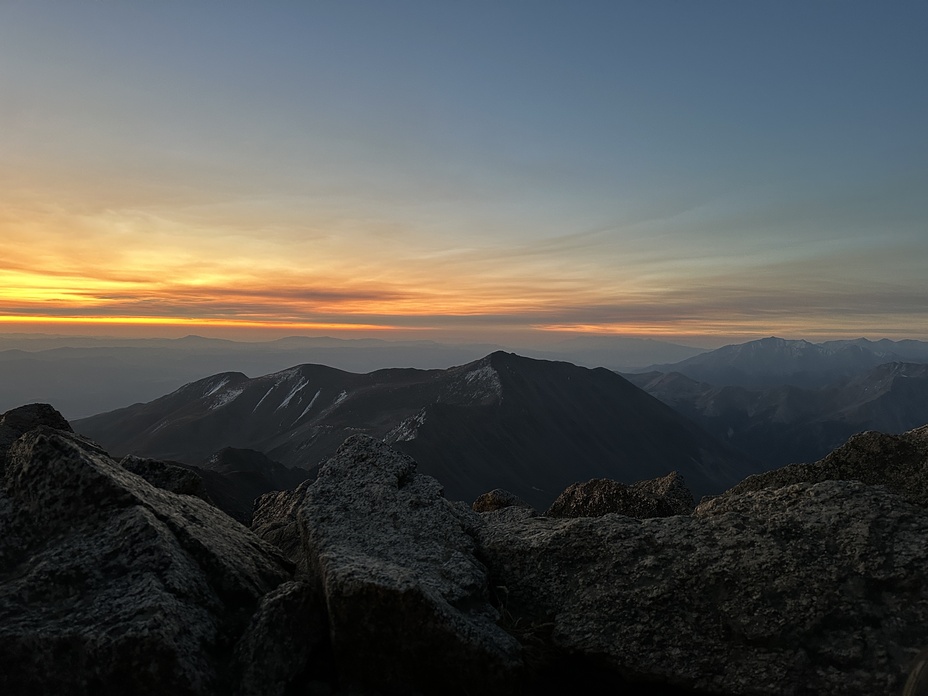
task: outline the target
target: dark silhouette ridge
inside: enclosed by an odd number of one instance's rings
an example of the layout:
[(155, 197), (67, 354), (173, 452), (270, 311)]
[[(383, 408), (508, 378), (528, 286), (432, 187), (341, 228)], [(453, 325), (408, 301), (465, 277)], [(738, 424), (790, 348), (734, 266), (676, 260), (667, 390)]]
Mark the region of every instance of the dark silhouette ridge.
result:
[(378, 438), (415, 457), (422, 471), (438, 478), (450, 499), (472, 500), (493, 487), (507, 489), (538, 509), (545, 509), (568, 484), (593, 478), (610, 478), (630, 483), (679, 471), (696, 495), (720, 492), (757, 469), (748, 458), (714, 439), (690, 421), (610, 370), (581, 368), (569, 363), (536, 360), (498, 351), (478, 361), (446, 370), (388, 369), (362, 375), (309, 364), (251, 380), (239, 373), (223, 373), (189, 384), (161, 399), (74, 422), (77, 428), (117, 453), (183, 461), (197, 466), (222, 447), (254, 449), (283, 464), (312, 470), (332, 454), (346, 437), (359, 432)]

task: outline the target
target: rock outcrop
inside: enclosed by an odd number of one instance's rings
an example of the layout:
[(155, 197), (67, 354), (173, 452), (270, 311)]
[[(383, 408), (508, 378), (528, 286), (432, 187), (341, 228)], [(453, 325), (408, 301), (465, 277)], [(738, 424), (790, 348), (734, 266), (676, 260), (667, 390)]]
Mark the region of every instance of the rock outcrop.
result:
[(437, 480), (416, 473), (414, 460), (365, 435), (347, 439), (336, 455), (323, 466), (315, 483), (306, 489), (305, 501), (297, 513), (304, 553), (326, 600), (335, 662), (343, 684), (361, 688), (451, 694), (485, 693), (512, 694), (521, 665), (519, 642), (496, 625), (498, 614), (488, 601), (486, 569), (475, 557), (473, 531), (480, 518), (463, 504), (446, 501)]
[(195, 496), (207, 502), (212, 503), (204, 485), (203, 479), (195, 472), (185, 467), (159, 460), (128, 455), (118, 462), (123, 468), (143, 478), (156, 487), (175, 493)]
[(639, 518), (662, 517), (673, 515), (689, 515), (693, 509), (692, 495), (678, 473), (672, 472), (666, 476), (629, 485), (608, 479), (596, 479), (571, 485), (558, 497), (545, 513), (546, 517), (596, 517), (613, 513)]
[(235, 696), (289, 696), (295, 693), (329, 694), (336, 677), (331, 667), (324, 607), (316, 589), (306, 582), (293, 581), (284, 583), (263, 597), (246, 631), (236, 646), (233, 672), (236, 684)]
[(9, 410), (0, 416), (0, 475), (3, 471), (7, 460), (7, 453), (14, 442), (21, 436), (34, 428), (42, 425), (66, 432), (73, 432), (69, 423), (51, 405), (42, 403), (35, 403)]
[(534, 510), (531, 506), (516, 495), (502, 489), (497, 488), (481, 495), (474, 501), (471, 507), (473, 511), (479, 513), (494, 512), (505, 508), (512, 507), (524, 508)]
[(667, 684), (717, 694), (829, 694), (849, 696), (899, 693), (912, 659), (928, 641), (928, 514), (884, 489), (853, 482), (831, 481), (815, 484), (804, 483), (713, 499), (700, 505), (693, 515), (638, 520), (618, 515), (569, 519), (536, 518), (482, 525), (479, 548), (511, 620), (550, 636), (550, 646), (561, 652), (605, 661), (609, 668), (629, 679)]
[(76, 694), (213, 694), (233, 691), (229, 670), (236, 643), (244, 633), (262, 597), (291, 578), (291, 566), (278, 551), (199, 498), (167, 492), (134, 475), (75, 435), (43, 426), (29, 430), (10, 449), (0, 488), (0, 692), (7, 694), (58, 693)]
[(686, 485), (683, 476), (673, 470), (665, 476), (638, 482), (632, 485), (632, 489), (642, 494), (659, 499), (671, 510), (671, 514), (690, 514), (694, 508), (694, 496)]
[(311, 483), (307, 481), (290, 491), (276, 491), (261, 495), (255, 501), (251, 529), (256, 535), (280, 549), (288, 558), (296, 562), (302, 561), (305, 567), (305, 560), (297, 514), (306, 501), (306, 496)]
[[(63, 427), (54, 411), (32, 405), (0, 421), (0, 678), (0, 694), (36, 693), (231, 696), (607, 693), (699, 693), (725, 696), (898, 695), (914, 658), (928, 643), (928, 514), (920, 498), (928, 427), (899, 438), (866, 433), (810, 469), (787, 469), (774, 483), (705, 500), (691, 514), (689, 493), (677, 475), (626, 486), (605, 481), (574, 489), (573, 518), (540, 517), (505, 491), (492, 491), (476, 508), (446, 500), (436, 480), (417, 473), (414, 460), (367, 436), (349, 437), (313, 482), (259, 498), (250, 531), (207, 502), (183, 491), (193, 480), (156, 462), (125, 460), (161, 487), (119, 465), (96, 445)], [(905, 694), (917, 695), (924, 679), (916, 669)], [(823, 480), (794, 482), (796, 472)], [(603, 510), (620, 501), (621, 515)], [(650, 516), (661, 505), (668, 516)]]
[(873, 485), (882, 485), (913, 503), (928, 507), (928, 426), (924, 426), (899, 435), (894, 435), (871, 431), (860, 433), (852, 437), (843, 445), (819, 461), (811, 464), (794, 464), (772, 471), (750, 476), (723, 495), (732, 495), (750, 491), (780, 487), (800, 482), (819, 482), (831, 480), (854, 480)]

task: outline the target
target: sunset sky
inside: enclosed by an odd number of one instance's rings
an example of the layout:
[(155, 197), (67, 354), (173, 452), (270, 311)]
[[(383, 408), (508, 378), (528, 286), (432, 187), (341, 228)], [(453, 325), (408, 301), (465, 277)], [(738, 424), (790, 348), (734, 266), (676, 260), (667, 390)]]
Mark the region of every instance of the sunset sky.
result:
[(0, 5), (0, 330), (149, 335), (203, 334), (258, 338), (294, 334), (490, 340), (538, 339), (584, 332), (637, 335), (703, 345), (775, 335), (793, 338), (928, 338), (928, 2), (727, 2), (291, 1), (4, 0)]

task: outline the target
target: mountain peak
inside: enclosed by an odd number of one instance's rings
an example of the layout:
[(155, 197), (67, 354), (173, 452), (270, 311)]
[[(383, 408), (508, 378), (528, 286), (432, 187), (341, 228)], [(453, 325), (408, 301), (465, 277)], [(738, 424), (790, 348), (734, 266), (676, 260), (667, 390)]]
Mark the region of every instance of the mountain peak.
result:
[(505, 488), (542, 510), (567, 486), (580, 479), (607, 478), (630, 481), (661, 476), (677, 467), (699, 494), (717, 491), (743, 477), (751, 467), (743, 458), (614, 372), (496, 351), (476, 361), (444, 370), (387, 369), (361, 375), (309, 364), (251, 380), (228, 372), (195, 383), (196, 387), (150, 402), (80, 421), (78, 427), (116, 451), (196, 463), (225, 447), (254, 449), (285, 465), (312, 469), (326, 459), (350, 434), (363, 433), (388, 442), (417, 459), (422, 469), (444, 483), (448, 499), (471, 500), (493, 488)]

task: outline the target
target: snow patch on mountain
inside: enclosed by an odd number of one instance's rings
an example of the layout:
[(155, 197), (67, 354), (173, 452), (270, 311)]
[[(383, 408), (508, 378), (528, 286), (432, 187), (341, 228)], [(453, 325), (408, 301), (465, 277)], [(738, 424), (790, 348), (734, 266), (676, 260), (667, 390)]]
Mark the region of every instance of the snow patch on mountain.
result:
[(321, 393), (321, 389), (315, 393), (310, 402), (304, 410), (296, 420), (302, 419), (309, 411), (320, 395)]
[(385, 443), (390, 444), (398, 442), (415, 440), (418, 434), (418, 430), (424, 423), (426, 419), (426, 410), (422, 409), (419, 413), (403, 421), (395, 428), (388, 433), (383, 439)]
[(158, 423), (156, 427), (151, 431), (151, 435), (161, 430), (171, 424), (172, 420), (166, 419)]
[(491, 365), (487, 364), (465, 374), (464, 379), (467, 384), (476, 390), (476, 395), (481, 397), (490, 396), (494, 396), (498, 397), (502, 395), (502, 384), (498, 373)]
[(263, 401), (268, 397), (277, 385), (275, 382), (275, 385), (271, 386), (258, 402), (253, 409), (254, 414)]
[(215, 384), (211, 382), (206, 384), (204, 387), (210, 391), (204, 392), (204, 397), (208, 397), (213, 395), (227, 385), (229, 381), (229, 377), (223, 377), (219, 382)]
[(275, 410), (279, 410), (286, 407), (295, 396), (307, 386), (310, 384), (305, 377), (301, 377), (299, 381), (291, 390), (287, 396)]
[(333, 401), (333, 402), (320, 411), (317, 415), (318, 418), (323, 418), (327, 416), (348, 398), (348, 393), (346, 390), (342, 390)]
[(298, 366), (275, 373), (269, 376), (276, 378), (276, 386), (284, 382), (299, 376), (301, 371), (299, 366)]
[(219, 394), (219, 395), (209, 407), (210, 410), (214, 410), (222, 407), (230, 403), (243, 393), (244, 388), (233, 388)]

